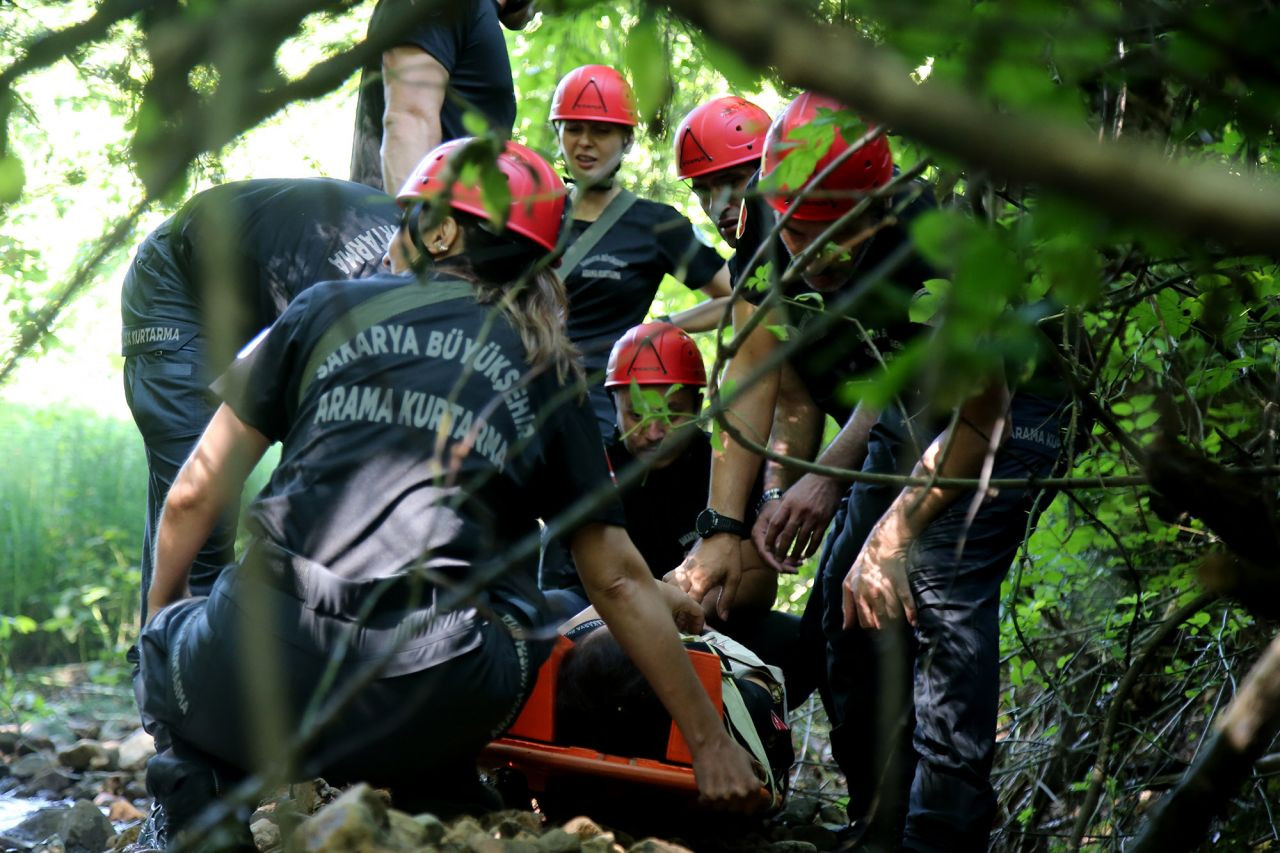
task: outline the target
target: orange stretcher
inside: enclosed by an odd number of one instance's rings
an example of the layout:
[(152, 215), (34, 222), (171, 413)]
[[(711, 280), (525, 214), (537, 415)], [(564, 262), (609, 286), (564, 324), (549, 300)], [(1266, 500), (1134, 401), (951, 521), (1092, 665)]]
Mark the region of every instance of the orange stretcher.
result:
[[(594, 777), (614, 783), (652, 787), (694, 799), (698, 795), (689, 748), (677, 726), (672, 723), (663, 760), (610, 755), (588, 748), (555, 744), (555, 696), (561, 661), (573, 642), (561, 637), (540, 670), (534, 688), (520, 715), (505, 735), (489, 744), (481, 753), (480, 764), (489, 769), (505, 768), (522, 774), (533, 794), (545, 791), (549, 781), (564, 777)], [(716, 654), (688, 649), (691, 665), (719, 714), (724, 714), (721, 692), (721, 664)], [(762, 786), (758, 793), (765, 807), (772, 801), (768, 790)]]

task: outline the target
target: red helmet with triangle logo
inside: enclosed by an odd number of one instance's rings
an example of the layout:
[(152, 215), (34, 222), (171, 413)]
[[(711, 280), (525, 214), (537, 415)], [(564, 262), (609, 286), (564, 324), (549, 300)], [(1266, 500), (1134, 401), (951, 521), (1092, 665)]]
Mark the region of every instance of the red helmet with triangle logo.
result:
[(630, 87), (618, 71), (606, 65), (587, 65), (572, 70), (561, 79), (553, 96), (550, 114), (551, 121), (574, 120), (612, 123), (633, 127), (638, 123), (636, 111)]
[(611, 351), (607, 368), (605, 387), (629, 386), (633, 381), (639, 385), (680, 385), (692, 387), (706, 386), (706, 373), (701, 354), (692, 338), (680, 328), (669, 323), (654, 322), (639, 325), (630, 329), (616, 342)]
[(749, 162), (759, 163), (763, 149), (763, 143), (771, 122), (769, 114), (753, 103), (737, 96), (725, 96), (706, 102), (689, 112), (678, 127), (675, 138), (675, 150), (678, 176), (682, 179), (690, 179), (712, 172)]
[[(781, 214), (793, 206), (792, 219), (812, 221), (833, 221), (854, 207), (860, 195), (885, 186), (893, 177), (893, 158), (888, 142), (882, 135), (857, 147), (856, 151), (818, 185), (813, 185), (813, 179), (838, 157), (858, 142), (858, 138), (847, 140), (837, 128), (832, 144), (826, 152), (811, 168), (798, 186), (783, 186), (765, 196), (767, 203)], [(819, 116), (819, 110), (847, 111), (846, 105), (829, 97), (806, 91), (790, 103), (773, 123), (765, 140), (761, 174), (762, 179), (768, 178), (782, 162), (802, 145), (789, 137), (791, 131), (811, 122)], [(815, 193), (795, 205), (795, 197), (804, 188)]]

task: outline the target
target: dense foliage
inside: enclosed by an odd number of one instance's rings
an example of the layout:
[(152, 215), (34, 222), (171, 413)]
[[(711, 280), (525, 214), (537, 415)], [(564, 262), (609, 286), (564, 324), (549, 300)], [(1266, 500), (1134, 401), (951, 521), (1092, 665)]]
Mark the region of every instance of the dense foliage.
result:
[[(1257, 235), (1280, 233), (1280, 190), (1274, 181), (1275, 117), (1280, 114), (1280, 13), (1268, 2), (1012, 2), (849, 0), (589, 4), (562, 0), (509, 42), (521, 99), (516, 135), (545, 152), (553, 147), (544, 109), (559, 75), (578, 64), (601, 61), (628, 67), (648, 120), (623, 175), (644, 193), (689, 207), (685, 189), (670, 179), (670, 130), (690, 106), (725, 89), (751, 94), (773, 110), (799, 85), (825, 85), (871, 119), (889, 122), (900, 164), (921, 164), (944, 206), (914, 233), (920, 248), (951, 273), (922, 296), (919, 312), (947, 318), (941, 332), (903, 363), (952, 394), (983, 366), (1005, 360), (1027, 369), (1046, 318), (1082, 329), (1088, 345), (1064, 349), (1058, 369), (1077, 390), (1080, 452), (1069, 478), (1008, 578), (1002, 634), (1007, 670), (996, 782), (1002, 805), (1001, 849), (1067, 847), (1092, 839), (1114, 847), (1138, 830), (1152, 800), (1184, 775), (1273, 632), (1277, 605), (1275, 510), (1278, 290), (1274, 245)], [(292, 101), (335, 91), (348, 107), (370, 3), (310, 0), (266, 4), (105, 0), (99, 5), (1, 3), (0, 30), (0, 199), (7, 225), (0, 242), (0, 286), (15, 343), (0, 372), (52, 344), (59, 310), (76, 291), (102, 278), (135, 238), (139, 205), (167, 206), (204, 182), (249, 175), (242, 136)], [(1280, 841), (1272, 814), (1280, 789), (1274, 757), (1257, 764), (1209, 839), (1224, 849)], [(0, 589), (0, 632), (32, 628), (22, 617), (37, 599), (96, 605), (99, 586), (75, 575), (66, 583)], [(97, 547), (119, 568), (115, 521), (104, 518), (49, 563)], [(850, 395), (886, 395), (909, 377), (901, 369), (850, 386)], [(655, 312), (681, 307), (690, 297), (673, 286)], [(1027, 309), (1044, 296), (1060, 306), (1052, 319)], [(800, 604), (810, 567), (783, 597)], [(61, 97), (43, 100), (51, 75), (61, 75)]]

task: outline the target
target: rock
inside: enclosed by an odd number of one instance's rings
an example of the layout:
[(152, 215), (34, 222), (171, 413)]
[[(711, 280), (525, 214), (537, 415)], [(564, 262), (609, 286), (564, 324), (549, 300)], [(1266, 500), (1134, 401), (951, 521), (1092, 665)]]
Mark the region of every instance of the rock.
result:
[(446, 827), (436, 816), (428, 813), (415, 815), (414, 820), (423, 828), (425, 844), (434, 845), (439, 844), (446, 835)]
[(80, 772), (87, 770), (100, 770), (106, 768), (109, 763), (109, 756), (101, 744), (93, 740), (81, 739), (69, 747), (58, 752), (57, 757), (60, 764), (75, 771)]
[(67, 853), (67, 848), (64, 842), (59, 836), (55, 835), (47, 839), (31, 848), (31, 853)]
[(812, 823), (822, 805), (821, 801), (815, 798), (796, 796), (790, 798), (776, 818), (778, 824), (786, 826), (792, 826)]
[(531, 811), (515, 809), (502, 810), (484, 815), (483, 822), (484, 826), (491, 831), (496, 831), (502, 838), (513, 838), (522, 832), (528, 832), (536, 836), (542, 832), (542, 825), (540, 817)]
[(139, 836), (142, 828), (141, 824), (135, 824), (124, 830), (111, 841), (110, 853), (145, 853), (149, 853), (153, 848), (137, 848), (133, 847)]
[(543, 853), (577, 853), (581, 847), (581, 842), (578, 836), (570, 833), (561, 828), (553, 828), (542, 835), (537, 842), (539, 850)]
[(537, 843), (537, 838), (528, 833), (523, 833), (515, 838), (498, 840), (504, 853), (539, 853), (540, 849)]
[(822, 826), (810, 824), (786, 828), (784, 840), (791, 840), (802, 841), (812, 844), (818, 851), (827, 851), (835, 849), (838, 844), (838, 838), (836, 833)]
[(462, 817), (453, 821), (448, 827), (443, 842), (452, 843), (464, 845), (469, 837), (476, 833), (483, 833), (484, 829), (477, 820), (471, 817)]
[(128, 800), (123, 798), (117, 798), (110, 804), (107, 816), (108, 820), (114, 823), (141, 820), (145, 817), (144, 813)]
[(605, 831), (588, 816), (577, 816), (564, 823), (563, 827), (564, 831), (576, 836), (583, 841), (602, 835)]
[(281, 844), (281, 831), (274, 821), (263, 818), (251, 823), (250, 828), (253, 838), (254, 844), (260, 852), (273, 849)]
[(769, 844), (761, 849), (767, 853), (816, 853), (817, 849), (813, 844), (804, 841), (794, 840), (785, 840), (781, 841), (776, 841)]
[(818, 817), (821, 822), (825, 824), (848, 825), (848, 817), (845, 810), (833, 804), (827, 803), (820, 808)]
[(388, 814), (390, 843), (394, 846), (409, 849), (416, 849), (427, 843), (426, 838), (426, 832), (423, 826), (416, 821), (413, 816), (399, 810), (389, 809)]
[(155, 748), (153, 738), (144, 730), (139, 728), (119, 743), (116, 766), (122, 770), (140, 770), (144, 768), (147, 760), (155, 754)]
[(41, 794), (64, 795), (69, 793), (68, 789), (72, 787), (76, 780), (51, 762), (51, 766), (28, 780), (23, 787), (28, 796), (36, 796)]
[(76, 738), (88, 740), (98, 740), (101, 734), (102, 726), (98, 721), (79, 719), (67, 720), (67, 727)]
[(687, 848), (671, 842), (656, 838), (650, 837), (637, 842), (627, 849), (627, 853), (694, 853)]
[(8, 724), (0, 726), (0, 753), (11, 754), (16, 752), (17, 743), (20, 737), (18, 729), (15, 725)]
[(334, 801), (300, 824), (289, 839), (288, 849), (300, 853), (314, 851), (340, 851), (375, 850), (381, 848), (388, 834), (389, 824), (385, 799), (366, 784), (361, 783), (352, 787)]
[(30, 753), (22, 756), (9, 765), (12, 775), (19, 779), (28, 780), (57, 766), (48, 754)]
[(7, 836), (22, 843), (23, 847), (36, 847), (56, 836), (67, 853), (98, 853), (107, 847), (109, 838), (114, 834), (113, 828), (105, 816), (91, 802), (79, 801), (68, 807), (56, 807), (44, 809), (29, 817), (17, 826), (7, 831)]
[(592, 837), (582, 842), (580, 849), (582, 853), (613, 853), (613, 851), (622, 849), (613, 841), (611, 832)]

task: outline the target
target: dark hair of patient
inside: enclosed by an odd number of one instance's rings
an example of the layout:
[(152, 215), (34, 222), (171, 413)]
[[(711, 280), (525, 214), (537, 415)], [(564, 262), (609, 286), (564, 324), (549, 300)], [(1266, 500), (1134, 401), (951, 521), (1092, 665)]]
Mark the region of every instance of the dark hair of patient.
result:
[(607, 629), (599, 628), (575, 644), (562, 661), (557, 687), (556, 710), (556, 741), (563, 745), (584, 747), (619, 756), (662, 759), (665, 754), (671, 723), (671, 718), (641, 673)]

